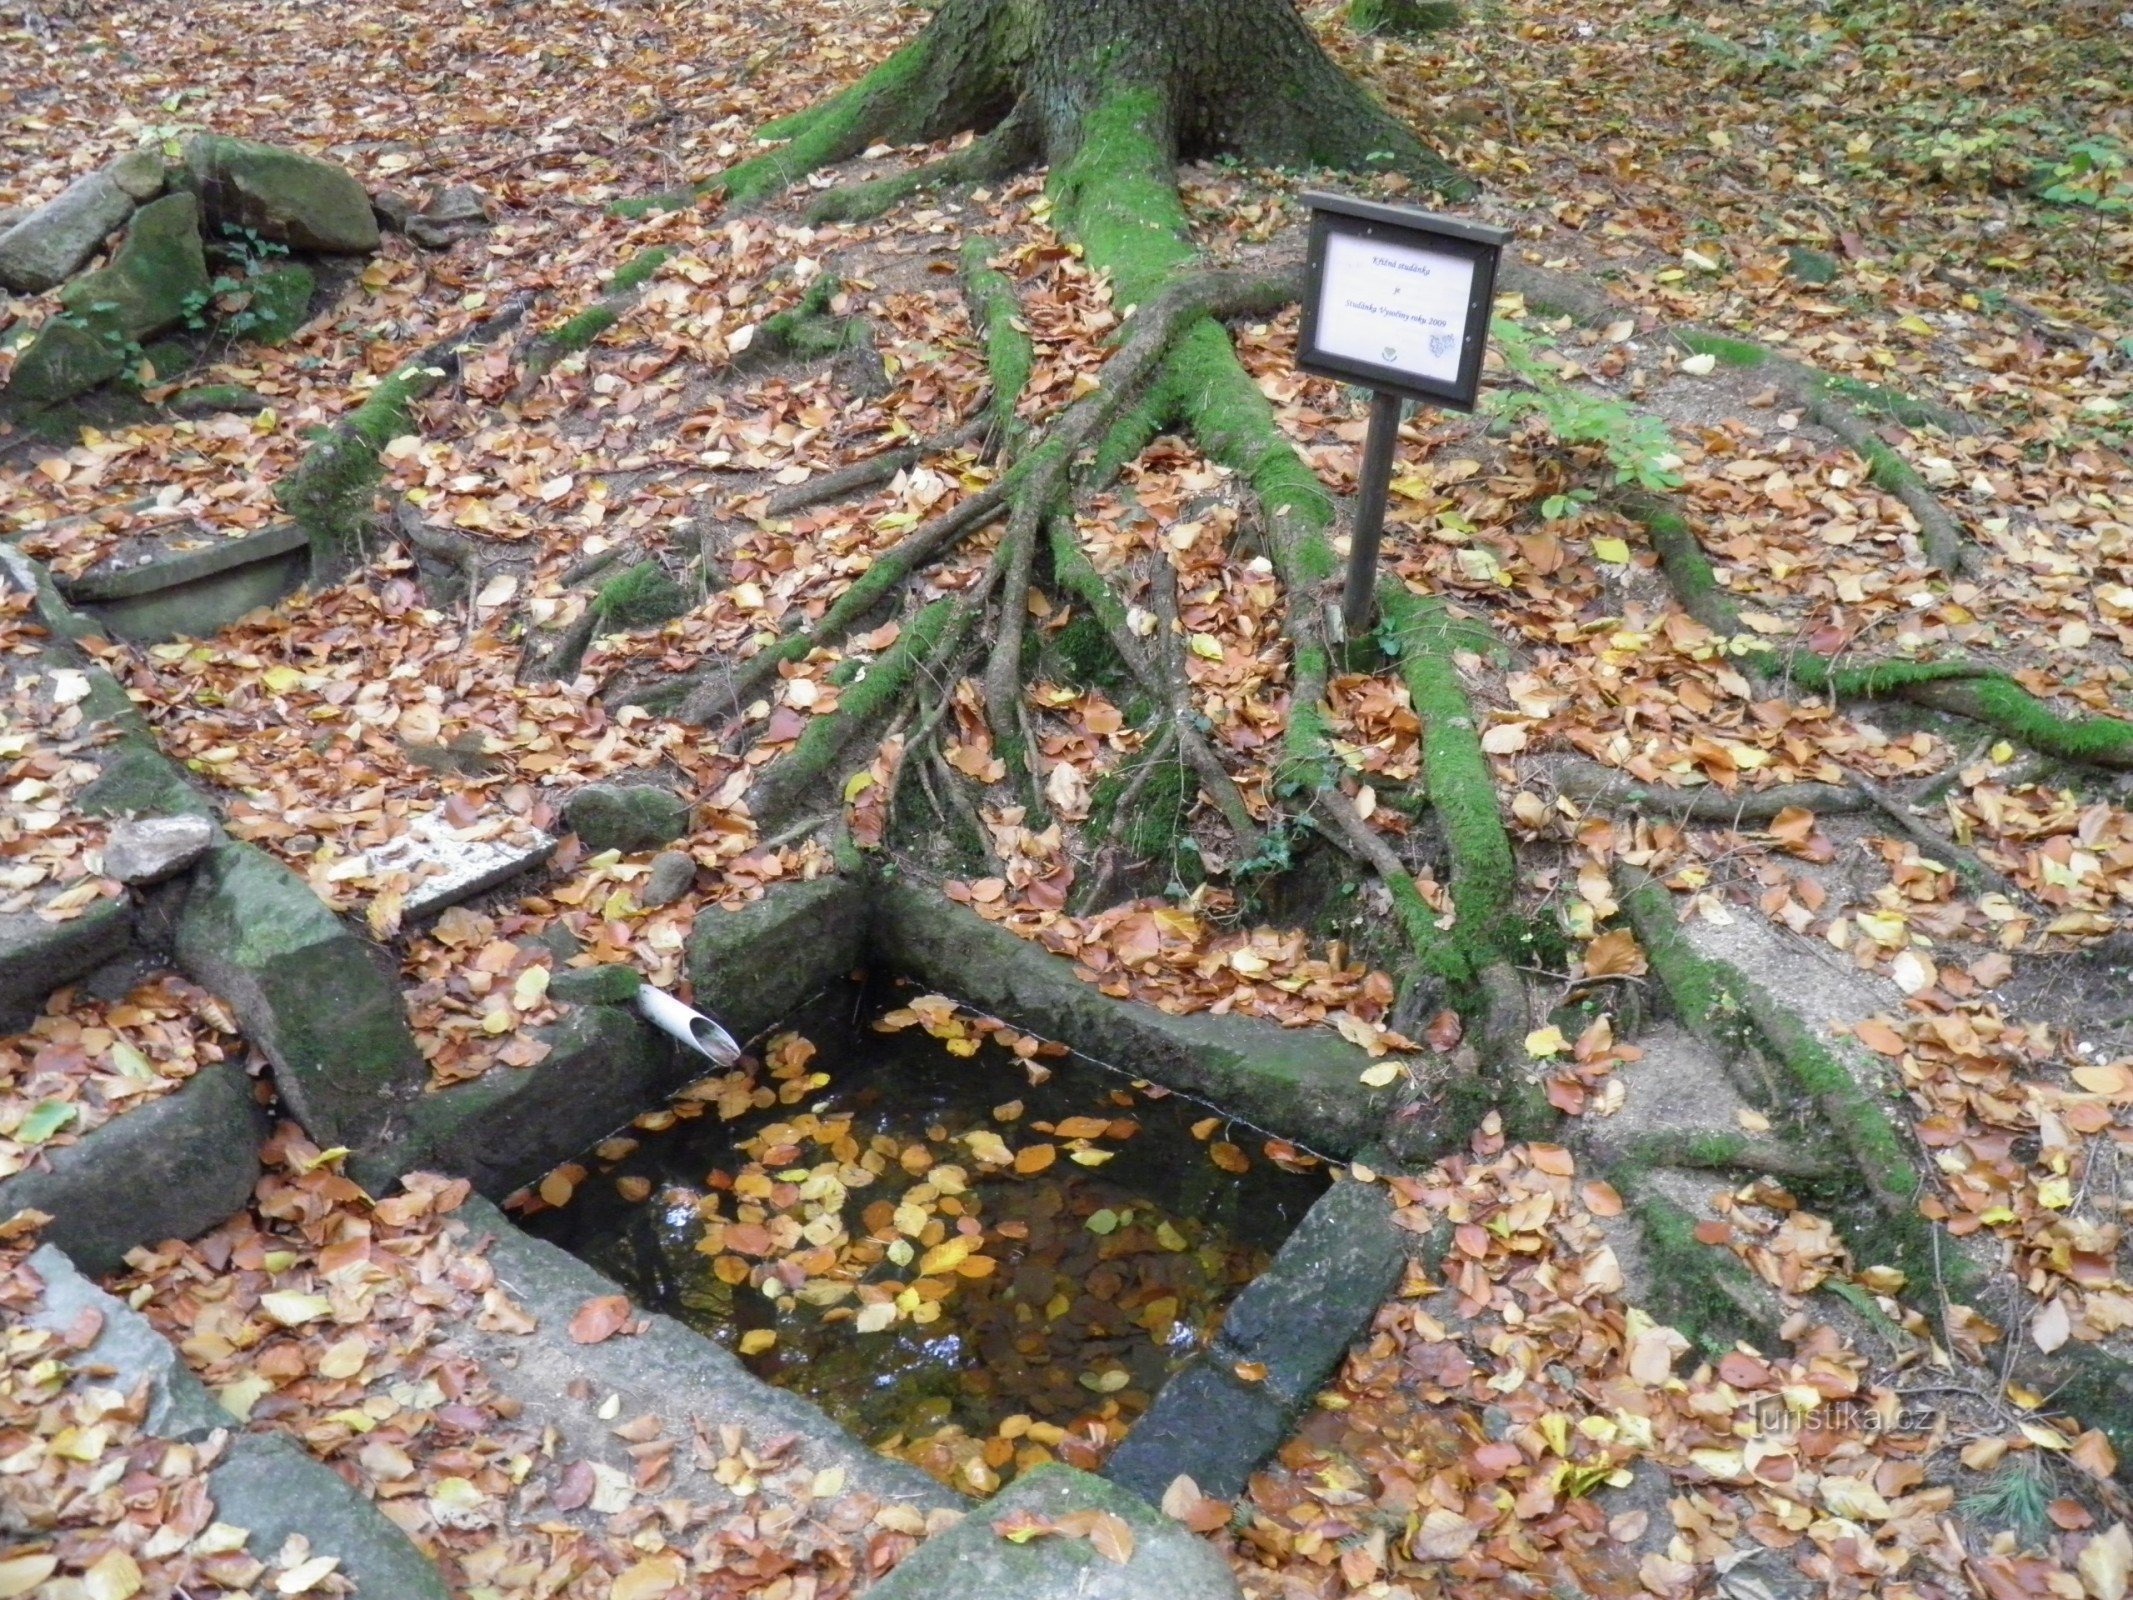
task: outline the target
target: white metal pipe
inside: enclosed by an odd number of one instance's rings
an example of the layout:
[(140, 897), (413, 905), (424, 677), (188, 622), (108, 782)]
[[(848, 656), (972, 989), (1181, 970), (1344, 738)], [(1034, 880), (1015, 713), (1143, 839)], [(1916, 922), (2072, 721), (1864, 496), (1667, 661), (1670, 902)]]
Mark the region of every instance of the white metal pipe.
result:
[(741, 1055), (741, 1048), (726, 1030), (711, 1018), (648, 983), (637, 990), (637, 1007), (647, 1020), (680, 1043), (693, 1049), (723, 1068), (733, 1065)]

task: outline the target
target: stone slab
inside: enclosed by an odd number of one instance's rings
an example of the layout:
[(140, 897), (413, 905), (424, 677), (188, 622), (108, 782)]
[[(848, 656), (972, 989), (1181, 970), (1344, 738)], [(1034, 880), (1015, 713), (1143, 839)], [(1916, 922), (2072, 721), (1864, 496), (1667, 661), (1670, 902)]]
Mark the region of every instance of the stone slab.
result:
[(71, 1144), (50, 1152), (48, 1171), (33, 1168), (0, 1181), (0, 1217), (29, 1206), (55, 1218), (42, 1235), (93, 1274), (117, 1271), (129, 1250), (174, 1239), (190, 1239), (220, 1223), (246, 1203), (259, 1177), (258, 1151), (267, 1133), (265, 1113), (254, 1098), (252, 1082), (235, 1061), (209, 1064), (178, 1089), (126, 1111)]
[(1293, 1414), (1307, 1406), (1339, 1368), (1351, 1345), (1367, 1332), (1379, 1308), (1399, 1284), (1414, 1236), (1395, 1226), (1390, 1194), (1383, 1185), (1343, 1181), (1324, 1192), (1282, 1246), (1271, 1266), (1232, 1302), (1213, 1347), (1214, 1359), (1225, 1363), (1256, 1362), (1268, 1369), (1262, 1387)]
[(688, 942), (688, 963), (696, 1007), (720, 1023), (743, 1044), (785, 1019), (807, 1000), (848, 976), (864, 959), (867, 898), (860, 882), (835, 876), (773, 887), (761, 899), (735, 911), (711, 906), (697, 917)]
[(1248, 1017), (1168, 1014), (1148, 1005), (1114, 999), (1076, 978), (1068, 962), (918, 885), (884, 880), (870, 897), (869, 945), (877, 960), (949, 996), (1156, 1083), (1195, 1093), (1266, 1129), (1332, 1155), (1347, 1157), (1377, 1140), (1389, 1099), (1358, 1081), (1371, 1062), (1365, 1053), (1322, 1030), (1292, 1030)]
[(132, 918), (125, 900), (99, 900), (67, 922), (51, 922), (31, 912), (0, 915), (0, 1020), (34, 1014), (50, 991), (86, 974), (122, 954), (132, 941)]
[[(1104, 1480), (1055, 1464), (1028, 1473), (952, 1529), (934, 1536), (867, 1592), (872, 1600), (1236, 1600), (1241, 1592), (1227, 1564), (1214, 1548), (1146, 1504)], [(1122, 1565), (1109, 1559), (1084, 1537), (1043, 1536), (1018, 1545), (996, 1533), (994, 1523), (1019, 1511), (1050, 1519), (1088, 1511), (1107, 1512), (1125, 1520), (1135, 1536), (1131, 1558)]]
[(52, 200), (17, 221), (0, 235), (0, 285), (21, 293), (42, 293), (72, 276), (134, 211), (136, 202), (108, 172), (97, 171), (75, 181)]
[(75, 1364), (112, 1368), (111, 1386), (126, 1390), (145, 1380), (152, 1389), (147, 1427), (156, 1437), (195, 1443), (221, 1428), (236, 1433), (207, 1482), (218, 1520), (247, 1531), (250, 1554), (269, 1561), (291, 1533), (303, 1533), (315, 1555), (335, 1557), (360, 1594), (403, 1600), (447, 1600), (442, 1577), (397, 1527), (337, 1474), (285, 1437), (237, 1432), (238, 1421), (220, 1407), (146, 1319), (90, 1282), (60, 1249), (46, 1242), (29, 1260), (46, 1285), (44, 1304), (30, 1319), (34, 1326), (63, 1328), (84, 1310), (94, 1309), (103, 1319), (98, 1338)]
[[(232, 541), (230, 546), (246, 559), (223, 564), (207, 574), (184, 581), (166, 581), (114, 598), (87, 598), (77, 585), (71, 592), (76, 603), (116, 637), (142, 643), (211, 636), (254, 611), (274, 606), (303, 587), (309, 576), (308, 543), (300, 539), (295, 549), (279, 548), (279, 538), (248, 550), (249, 541)], [(160, 572), (163, 562), (113, 575), (119, 579)]]
[(279, 523), (240, 538), (224, 539), (203, 533), (204, 543), (195, 548), (157, 554), (153, 558), (128, 565), (100, 564), (75, 579), (58, 581), (59, 590), (71, 603), (79, 604), (130, 598), (159, 592), (263, 560), (307, 548), (307, 536), (295, 523)]
[(1158, 1394), (1155, 1405), (1137, 1423), (1105, 1464), (1103, 1477), (1150, 1504), (1157, 1504), (1178, 1474), (1190, 1476), (1206, 1494), (1229, 1500), (1243, 1493), (1252, 1473), (1290, 1436), (1292, 1414), (1260, 1385), (1247, 1385), (1227, 1369), (1204, 1356), (1174, 1375)]
[[(456, 1214), (469, 1230), (467, 1248), (492, 1240), (488, 1253), (503, 1287), (538, 1323), (530, 1336), (487, 1332), (463, 1323), (446, 1330), (447, 1341), (481, 1360), (494, 1383), (525, 1406), (520, 1424), (557, 1429), (564, 1458), (597, 1460), (630, 1471), (626, 1444), (596, 1412), (609, 1396), (619, 1396), (619, 1416), (626, 1419), (651, 1411), (666, 1421), (667, 1436), (687, 1440), (693, 1425), (712, 1435), (724, 1425), (738, 1426), (757, 1444), (794, 1436), (799, 1459), (815, 1471), (841, 1466), (847, 1474), (845, 1492), (926, 1509), (961, 1507), (961, 1498), (914, 1467), (875, 1454), (805, 1399), (761, 1382), (726, 1349), (668, 1317), (643, 1312), (644, 1331), (585, 1346), (570, 1341), (567, 1324), (586, 1300), (618, 1293), (617, 1286), (577, 1258), (520, 1230), (488, 1201), (475, 1197)], [(573, 1398), (568, 1391), (581, 1378), (592, 1387), (590, 1399)], [(712, 1479), (692, 1479), (688, 1491), (711, 1490)]]
[(502, 884), (544, 863), (555, 851), (557, 840), (536, 829), (529, 843), (470, 837), (447, 821), (441, 813), (431, 813), (412, 819), (408, 832), (367, 854), (374, 874), (406, 870), (414, 879), (403, 904), (403, 926), (415, 926), (457, 903)]
[(416, 1046), (392, 962), (330, 912), (302, 879), (253, 846), (233, 841), (219, 845), (195, 868), (175, 932), (174, 952), (181, 971), (230, 1005), (243, 1032), (267, 1054), (285, 1105), (316, 1142), (358, 1148), (387, 1133), (427, 1078), (427, 1068)]
[(640, 1112), (659, 1105), (707, 1067), (700, 1057), (685, 1057), (631, 1010), (611, 1005), (578, 1006), (563, 1022), (538, 1034), (552, 1046), (549, 1056), (530, 1068), (495, 1067), (483, 1078), (422, 1095), (409, 1105), (395, 1135), (375, 1149), (351, 1156), (348, 1171), (367, 1188), (380, 1193), (407, 1171), (430, 1170), (468, 1178), (483, 1195), (500, 1199), (610, 1134)]

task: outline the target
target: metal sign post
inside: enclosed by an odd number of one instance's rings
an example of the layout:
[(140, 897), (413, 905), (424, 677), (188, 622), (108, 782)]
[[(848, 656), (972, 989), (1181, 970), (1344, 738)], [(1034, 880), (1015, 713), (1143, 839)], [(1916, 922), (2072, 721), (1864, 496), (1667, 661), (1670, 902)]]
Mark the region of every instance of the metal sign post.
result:
[(1342, 609), (1344, 636), (1353, 640), (1366, 633), (1373, 605), (1380, 540), (1403, 405), (1408, 397), (1463, 411), (1475, 409), (1498, 262), (1508, 229), (1318, 191), (1302, 197), (1313, 211), (1297, 366), (1302, 371), (1370, 388), (1373, 398), (1363, 456)]

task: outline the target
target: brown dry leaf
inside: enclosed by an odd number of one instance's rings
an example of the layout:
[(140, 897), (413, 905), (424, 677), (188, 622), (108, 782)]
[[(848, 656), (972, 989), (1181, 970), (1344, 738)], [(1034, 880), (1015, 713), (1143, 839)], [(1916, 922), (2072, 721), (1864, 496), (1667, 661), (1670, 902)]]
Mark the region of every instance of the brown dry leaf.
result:
[(615, 1295), (593, 1298), (582, 1305), (572, 1318), (568, 1329), (569, 1335), (576, 1344), (587, 1345), (601, 1343), (623, 1330), (632, 1320), (632, 1308), (626, 1296)]

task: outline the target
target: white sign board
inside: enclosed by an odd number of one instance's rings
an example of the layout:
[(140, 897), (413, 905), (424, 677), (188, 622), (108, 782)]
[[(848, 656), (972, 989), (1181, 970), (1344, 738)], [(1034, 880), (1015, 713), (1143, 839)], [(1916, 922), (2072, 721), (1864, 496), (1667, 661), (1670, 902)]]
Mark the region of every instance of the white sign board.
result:
[(1391, 368), (1423, 380), (1450, 385), (1459, 381), (1476, 261), (1469, 255), (1454, 255), (1408, 244), (1335, 232), (1326, 242), (1316, 328), (1316, 348), (1325, 355), (1358, 363)]
[(1410, 208), (1313, 191), (1302, 197), (1312, 211), (1297, 365), (1307, 372), (1445, 407), (1470, 411), (1477, 401), (1498, 260), (1509, 233), (1502, 228)]

